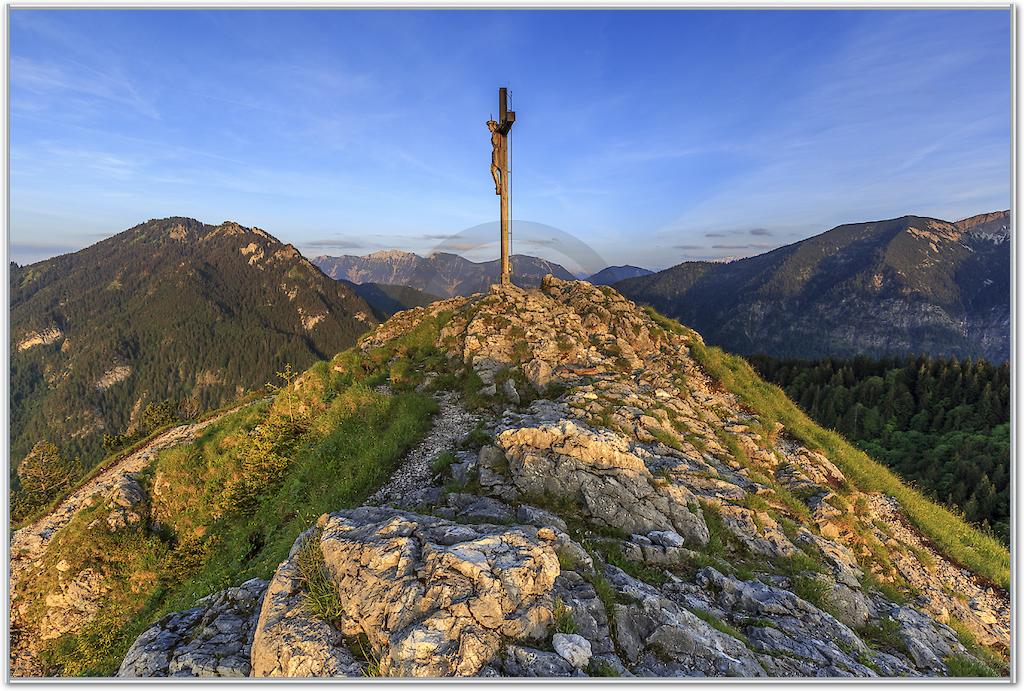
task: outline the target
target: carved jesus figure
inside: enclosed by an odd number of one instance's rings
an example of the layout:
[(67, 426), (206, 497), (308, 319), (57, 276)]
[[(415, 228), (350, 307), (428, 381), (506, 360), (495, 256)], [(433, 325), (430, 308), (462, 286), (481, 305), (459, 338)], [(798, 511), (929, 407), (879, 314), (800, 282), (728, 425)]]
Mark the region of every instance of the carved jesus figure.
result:
[(493, 180), (494, 179), (496, 195), (500, 195), (502, 187), (502, 170), (503, 138), (498, 129), (498, 123), (493, 120), (488, 120), (487, 125), (488, 129), (491, 133), (492, 153), (492, 159), (490, 168)]

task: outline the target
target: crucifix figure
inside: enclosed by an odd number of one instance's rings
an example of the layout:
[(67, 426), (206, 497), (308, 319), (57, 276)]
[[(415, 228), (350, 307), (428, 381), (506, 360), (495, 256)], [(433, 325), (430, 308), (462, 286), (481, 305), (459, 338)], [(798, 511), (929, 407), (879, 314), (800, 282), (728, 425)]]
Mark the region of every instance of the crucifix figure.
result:
[(486, 125), (491, 134), (492, 156), (490, 169), (495, 185), (495, 193), (500, 196), (501, 254), (501, 285), (508, 285), (511, 281), (511, 271), (509, 249), (509, 240), (510, 220), (509, 216), (508, 153), (508, 134), (515, 120), (515, 112), (507, 110), (507, 89), (503, 87), (499, 89), (499, 121), (489, 120)]
[(503, 142), (503, 138), (501, 134), (498, 130), (498, 123), (493, 120), (489, 120), (486, 125), (491, 133), (492, 155), (490, 170), (494, 181), (496, 195), (501, 195), (502, 191), (502, 186), (501, 181), (503, 165), (502, 166), (503, 155), (502, 146)]

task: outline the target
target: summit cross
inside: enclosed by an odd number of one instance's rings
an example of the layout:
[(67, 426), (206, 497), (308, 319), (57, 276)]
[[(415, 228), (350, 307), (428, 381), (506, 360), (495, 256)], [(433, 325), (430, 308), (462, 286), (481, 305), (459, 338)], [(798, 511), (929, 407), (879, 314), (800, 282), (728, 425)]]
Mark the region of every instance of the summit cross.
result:
[(490, 169), (495, 185), (495, 194), (500, 196), (500, 211), (501, 285), (511, 284), (510, 245), (510, 197), (508, 155), (509, 150), (508, 135), (515, 120), (515, 112), (507, 109), (507, 88), (501, 87), (499, 91), (499, 121), (489, 120), (486, 125), (491, 134), (492, 156)]

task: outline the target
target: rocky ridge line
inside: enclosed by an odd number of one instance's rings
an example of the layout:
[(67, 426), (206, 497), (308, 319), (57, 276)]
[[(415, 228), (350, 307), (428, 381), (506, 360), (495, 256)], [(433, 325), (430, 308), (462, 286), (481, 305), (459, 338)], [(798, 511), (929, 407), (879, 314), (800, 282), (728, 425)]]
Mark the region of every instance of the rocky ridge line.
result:
[[(946, 560), (915, 533), (889, 498), (859, 491), (829, 459), (761, 420), (706, 374), (689, 352), (701, 338), (690, 330), (668, 331), (613, 290), (548, 277), (537, 291), (507, 287), (400, 313), (360, 341), (364, 352), (388, 343), (431, 319), (441, 326), (437, 346), (499, 416), (492, 441), (456, 458), (440, 484), (391, 494), (392, 507), (368, 506), (325, 514), (295, 544), (259, 602), (236, 616), (256, 622), (248, 650), (252, 676), (345, 676), (379, 674), (422, 676), (911, 676), (948, 674), (952, 660), (977, 661), (945, 621), (958, 620), (983, 642), (1006, 646), (1009, 639), (1009, 598)], [(316, 554), (337, 601), (331, 621), (320, 619), (306, 596), (309, 554)], [(142, 634), (122, 671), (164, 674), (133, 665), (150, 641), (165, 640), (166, 623)], [(188, 616), (216, 621), (211, 603)], [(233, 651), (248, 642), (237, 638), (227, 642)]]

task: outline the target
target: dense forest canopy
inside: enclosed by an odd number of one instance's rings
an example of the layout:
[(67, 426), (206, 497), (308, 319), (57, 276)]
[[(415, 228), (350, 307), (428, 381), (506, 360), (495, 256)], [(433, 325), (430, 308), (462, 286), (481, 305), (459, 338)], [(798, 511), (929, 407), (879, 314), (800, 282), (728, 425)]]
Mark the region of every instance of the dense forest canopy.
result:
[(983, 360), (921, 357), (874, 360), (862, 357), (846, 360), (781, 360), (756, 355), (749, 359), (763, 377), (777, 384), (819, 424), (833, 428), (936, 499), (960, 509), (968, 520), (992, 531), (1005, 542), (1009, 541), (1010, 511), (1010, 365), (993, 365)]

